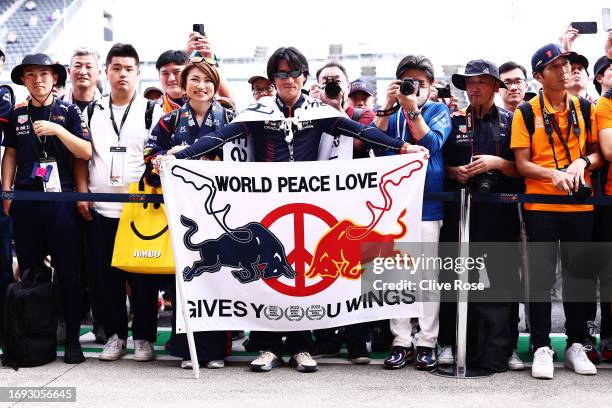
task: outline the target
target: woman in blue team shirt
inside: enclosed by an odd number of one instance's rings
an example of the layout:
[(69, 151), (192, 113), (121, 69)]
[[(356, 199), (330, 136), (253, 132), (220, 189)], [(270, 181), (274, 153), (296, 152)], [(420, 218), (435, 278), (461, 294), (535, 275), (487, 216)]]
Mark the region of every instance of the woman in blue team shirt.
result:
[[(194, 58), (186, 66), (181, 74), (180, 84), (189, 99), (181, 108), (174, 110), (162, 117), (152, 131), (151, 136), (144, 151), (145, 160), (149, 166), (156, 156), (179, 151), (191, 145), (199, 138), (227, 124), (233, 117), (233, 112), (227, 110), (223, 107), (214, 98), (219, 87), (220, 79), (219, 74), (215, 66), (204, 59)], [(206, 368), (224, 368), (224, 359), (228, 354), (231, 344), (231, 332), (221, 331), (208, 331), (204, 332), (195, 332), (194, 335), (198, 359)], [(176, 334), (173, 339), (170, 354), (183, 358), (181, 365), (183, 369), (192, 367), (185, 334)], [(205, 155), (209, 159), (216, 159), (221, 158), (222, 152), (220, 148)], [(152, 175), (146, 179), (151, 185), (159, 185), (159, 180), (156, 175)]]

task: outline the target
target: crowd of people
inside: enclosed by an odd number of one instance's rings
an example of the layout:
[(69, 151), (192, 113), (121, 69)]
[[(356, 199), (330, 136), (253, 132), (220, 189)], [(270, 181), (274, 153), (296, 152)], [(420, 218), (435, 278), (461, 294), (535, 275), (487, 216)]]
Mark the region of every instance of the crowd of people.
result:
[[(515, 290), (526, 286), (533, 378), (553, 378), (554, 353), (551, 347), (551, 291), (557, 272), (557, 244), (612, 240), (612, 209), (578, 202), (593, 194), (612, 195), (612, 180), (603, 169), (612, 158), (612, 32), (608, 34), (604, 55), (593, 64), (593, 82), (600, 96), (586, 95), (589, 60), (571, 49), (577, 34), (570, 27), (559, 43), (546, 44), (533, 52), (530, 69), (540, 89), (528, 94), (528, 69), (510, 60), (499, 66), (485, 59), (466, 61), (465, 73), (452, 75), (453, 87), (466, 93), (470, 105), (459, 110), (457, 97), (443, 93), (429, 57), (409, 54), (398, 62), (395, 80), (386, 88), (382, 106), (374, 107), (374, 89), (367, 79), (352, 80), (341, 62), (330, 61), (317, 70), (309, 90), (303, 88), (311, 73), (307, 57), (293, 47), (278, 48), (269, 58), (265, 73), (255, 73), (248, 79), (254, 100), (265, 106), (273, 106), (287, 118), (308, 100), (317, 99), (343, 113), (340, 117), (315, 120), (309, 125), (294, 129), (289, 139), (280, 123), (236, 122), (232, 93), (207, 37), (192, 31), (184, 49), (163, 51), (156, 63), (161, 88), (148, 88), (143, 96), (137, 94), (141, 59), (131, 44), (113, 44), (103, 63), (95, 49), (75, 49), (67, 69), (44, 54), (27, 55), (11, 72), (12, 83), (27, 87), (28, 101), (13, 106), (8, 89), (0, 87), (0, 125), (3, 132), (2, 191), (127, 193), (129, 184), (142, 180), (159, 186), (156, 170), (165, 159), (222, 159), (224, 143), (254, 135), (254, 161), (316, 161), (322, 134), (353, 136), (353, 157), (358, 158), (422, 152), (428, 156), (425, 194), (468, 188), (480, 192), (574, 195), (577, 203), (553, 204), (474, 203), (471, 209), (471, 241), (518, 243), (522, 224), (530, 241), (556, 244), (533, 248), (529, 258), (530, 275), (520, 272), (519, 257), (490, 257), (487, 266), (491, 291)], [(65, 324), (64, 361), (70, 365), (84, 361), (78, 334), (85, 311), (81, 299), (83, 290), (89, 293), (96, 341), (105, 345), (98, 359), (115, 362), (127, 353), (129, 296), (135, 361), (150, 361), (155, 358), (154, 343), (157, 337), (158, 293), (161, 286), (174, 293), (174, 279), (125, 272), (111, 266), (115, 238), (123, 204), (112, 202), (13, 201), (3, 198), (3, 218), (10, 217), (19, 271), (38, 266), (49, 256), (62, 292), (62, 320)], [(351, 363), (369, 364), (371, 350), (389, 350), (383, 367), (400, 370), (414, 362), (417, 369), (426, 370), (455, 363), (455, 302), (436, 291), (428, 291), (419, 320), (405, 318), (322, 330), (290, 332), (251, 332), (244, 347), (260, 354), (249, 364), (252, 371), (265, 372), (284, 364), (283, 354), (290, 354), (290, 364), (302, 372), (318, 371), (317, 358), (337, 355), (345, 343)], [(564, 365), (579, 374), (596, 374), (599, 360), (612, 361), (612, 313), (609, 274), (589, 271), (589, 299), (573, 298), (571, 286), (563, 289), (567, 339)], [(494, 372), (526, 368), (517, 353), (519, 300), (478, 301), (478, 296), (468, 305), (471, 324), (467, 364)], [(449, 246), (436, 245), (459, 241), (459, 208), (455, 202), (424, 201), (422, 215), (422, 241), (430, 243), (428, 256), (448, 251)], [(232, 332), (195, 332), (197, 359), (206, 369), (222, 368), (231, 350)], [(182, 358), (181, 368), (192, 367), (185, 334), (173, 334), (167, 346), (172, 354)], [(592, 331), (600, 284), (601, 342), (598, 350)], [(564, 276), (584, 275), (581, 264), (563, 261)], [(103, 96), (98, 86), (103, 69), (111, 92)], [(9, 266), (1, 265), (3, 286), (14, 279)], [(453, 279), (453, 271), (439, 270), (435, 279)], [(499, 93), (503, 106), (494, 104)]]

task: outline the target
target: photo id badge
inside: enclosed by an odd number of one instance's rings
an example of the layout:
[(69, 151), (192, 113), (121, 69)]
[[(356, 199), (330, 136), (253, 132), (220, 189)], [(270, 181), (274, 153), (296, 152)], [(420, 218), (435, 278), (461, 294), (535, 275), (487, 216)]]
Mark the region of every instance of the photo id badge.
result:
[(110, 146), (111, 159), (111, 163), (110, 174), (108, 184), (110, 186), (125, 186), (124, 173), (125, 156), (127, 149), (123, 146)]
[(47, 158), (41, 159), (39, 168), (40, 173), (43, 180), (43, 187), (45, 192), (61, 192), (61, 183), (57, 163), (54, 158)]

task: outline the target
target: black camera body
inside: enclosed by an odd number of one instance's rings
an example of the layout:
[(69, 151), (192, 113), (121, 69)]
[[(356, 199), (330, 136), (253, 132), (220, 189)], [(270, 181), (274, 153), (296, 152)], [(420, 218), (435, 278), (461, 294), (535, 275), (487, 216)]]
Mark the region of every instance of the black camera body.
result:
[(495, 189), (499, 181), (500, 177), (500, 172), (497, 170), (490, 170), (473, 177), (471, 181), (473, 189), (477, 192), (481, 194), (487, 194), (492, 193)]
[(437, 97), (440, 98), (451, 98), (451, 94), (450, 85), (446, 85), (445, 87), (436, 87), (437, 93)]
[[(589, 184), (585, 184), (580, 181), (579, 183), (578, 190), (576, 191), (570, 191), (568, 194), (573, 196), (576, 200), (580, 201), (584, 201), (592, 195), (592, 188)], [(566, 173), (567, 167), (563, 167), (565, 168), (563, 168), (559, 170)]]
[(400, 93), (404, 95), (411, 95), (417, 93), (419, 89), (419, 83), (417, 80), (410, 78), (406, 78), (401, 81), (400, 86)]
[(333, 99), (337, 98), (338, 96), (342, 91), (342, 90), (337, 80), (332, 77), (326, 77), (323, 89), (325, 93), (328, 98)]

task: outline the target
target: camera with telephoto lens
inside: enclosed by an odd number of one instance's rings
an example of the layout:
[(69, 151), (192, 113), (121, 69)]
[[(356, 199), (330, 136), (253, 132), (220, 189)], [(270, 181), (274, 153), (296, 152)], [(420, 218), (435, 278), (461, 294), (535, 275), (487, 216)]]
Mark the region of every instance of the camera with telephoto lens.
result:
[(416, 80), (412, 78), (406, 78), (401, 81), (400, 86), (400, 93), (404, 95), (410, 95), (414, 94), (418, 91), (419, 87), (419, 82)]
[[(576, 200), (580, 201), (584, 201), (592, 195), (592, 188), (590, 185), (582, 183), (582, 181), (579, 182), (578, 190), (576, 191), (571, 190), (568, 194), (573, 196)], [(564, 169), (559, 170), (566, 173), (567, 167), (562, 168)]]
[(325, 80), (323, 87), (325, 93), (328, 98), (333, 99), (337, 98), (339, 94), (340, 94), (342, 90), (337, 80), (330, 76), (331, 77), (326, 77)]
[(499, 181), (500, 175), (498, 170), (492, 170), (480, 174), (472, 178), (472, 186), (478, 193), (483, 194), (487, 194), (493, 192)]

